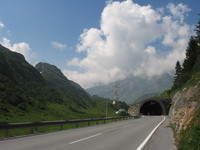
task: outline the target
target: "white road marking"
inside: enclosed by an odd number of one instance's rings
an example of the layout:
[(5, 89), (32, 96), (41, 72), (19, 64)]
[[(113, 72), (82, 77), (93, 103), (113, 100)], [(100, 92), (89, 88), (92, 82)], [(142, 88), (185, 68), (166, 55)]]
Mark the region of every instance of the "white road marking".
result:
[(141, 144), (136, 150), (142, 150), (142, 149), (146, 144), (156, 130), (161, 124), (165, 121), (166, 117), (163, 117), (163, 119), (152, 131)]
[(102, 133), (100, 133), (87, 137), (74, 141), (73, 141), (68, 144), (74, 144), (88, 139), (96, 137), (102, 135)]
[(122, 126), (122, 128), (125, 128), (129, 126), (130, 125), (126, 125)]
[[(119, 128), (116, 129), (112, 130), (111, 130), (104, 133), (100, 133), (87, 137), (74, 141), (73, 141), (68, 144), (75, 144), (75, 143), (83, 141), (88, 139), (93, 138), (97, 136), (101, 136), (100, 135), (109, 133), (113, 132), (117, 130), (119, 130)], [(126, 126), (122, 126), (122, 127), (126, 127), (129, 125), (124, 125)]]

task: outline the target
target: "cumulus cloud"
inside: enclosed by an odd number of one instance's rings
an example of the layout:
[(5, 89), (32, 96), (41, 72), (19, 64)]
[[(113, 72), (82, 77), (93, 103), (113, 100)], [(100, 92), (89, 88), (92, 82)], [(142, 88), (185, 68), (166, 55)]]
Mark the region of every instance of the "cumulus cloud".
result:
[(56, 43), (55, 41), (51, 43), (53, 47), (62, 51), (66, 49), (71, 49), (71, 47), (69, 47), (65, 44), (64, 44), (57, 42)]
[(168, 4), (165, 8), (160, 8), (154, 9), (149, 5), (145, 6), (141, 6), (135, 3), (131, 0), (127, 0), (122, 2), (117, 2), (109, 1), (101, 14), (100, 29), (95, 28), (85, 29), (79, 38), (79, 42), (77, 46), (77, 53), (85, 53), (85, 58), (75, 58), (68, 62), (69, 66), (79, 67), (81, 71), (65, 70), (63, 72), (68, 78), (77, 82), (86, 88), (101, 84), (106, 84), (121, 79), (123, 79), (131, 75), (141, 75), (145, 74), (149, 76), (160, 75), (167, 72), (171, 72), (174, 68), (176, 61), (183, 61), (185, 54), (185, 49), (192, 30), (191, 26), (183, 22), (186, 14), (190, 9), (186, 5), (182, 4), (176, 5), (172, 3)]
[(191, 10), (191, 9), (187, 7), (188, 6), (181, 3), (177, 5), (173, 4), (174, 3), (169, 3), (167, 6), (167, 7), (169, 11), (173, 16), (174, 17), (177, 19), (180, 19), (180, 22), (183, 23), (185, 14)]
[(0, 21), (0, 29), (6, 26)]
[(28, 43), (23, 42), (14, 44), (11, 44), (10, 40), (6, 38), (3, 38), (3, 39), (0, 43), (5, 47), (11, 50), (12, 51), (17, 52), (22, 54), (29, 63), (33, 63), (33, 61), (36, 57), (36, 55), (31, 49)]

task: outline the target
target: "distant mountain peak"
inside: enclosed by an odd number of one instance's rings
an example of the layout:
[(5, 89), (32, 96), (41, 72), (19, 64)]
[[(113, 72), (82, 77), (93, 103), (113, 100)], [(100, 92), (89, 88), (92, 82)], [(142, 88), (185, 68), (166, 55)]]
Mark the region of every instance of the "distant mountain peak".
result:
[(150, 95), (153, 93), (160, 93), (167, 89), (171, 88), (171, 86), (173, 82), (173, 77), (170, 75), (166, 73), (165, 74), (158, 76), (153, 76), (152, 78), (146, 77), (148, 76), (134, 77), (135, 76), (127, 77), (127, 78), (123, 80), (119, 80), (114, 82), (107, 85), (99, 86), (87, 89), (87, 93), (88, 92), (92, 95), (97, 95), (102, 97), (109, 98), (113, 97), (114, 90), (114, 86), (117, 85), (118, 85), (118, 94), (119, 100), (124, 101), (129, 104), (133, 103), (145, 95)]

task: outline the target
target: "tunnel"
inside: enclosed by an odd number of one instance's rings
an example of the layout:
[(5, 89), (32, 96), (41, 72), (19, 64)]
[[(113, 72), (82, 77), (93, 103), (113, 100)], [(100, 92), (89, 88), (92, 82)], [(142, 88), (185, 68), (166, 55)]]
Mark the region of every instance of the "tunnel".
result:
[(144, 103), (141, 103), (138, 109), (138, 113), (141, 115), (166, 115), (166, 109), (163, 103), (159, 100), (148, 99), (144, 101), (142, 102)]
[(140, 114), (145, 115), (162, 115), (163, 113), (161, 105), (157, 102), (152, 100), (150, 101), (146, 101), (148, 102), (144, 103), (140, 109)]

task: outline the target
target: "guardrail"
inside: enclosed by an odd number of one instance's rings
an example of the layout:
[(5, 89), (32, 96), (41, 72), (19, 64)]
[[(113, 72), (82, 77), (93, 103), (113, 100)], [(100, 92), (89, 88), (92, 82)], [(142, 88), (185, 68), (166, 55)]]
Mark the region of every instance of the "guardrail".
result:
[(38, 133), (38, 132), (37, 128), (43, 126), (47, 126), (58, 125), (60, 126), (60, 130), (63, 130), (64, 128), (63, 126), (67, 124), (75, 124), (75, 128), (78, 128), (80, 123), (87, 123), (87, 127), (88, 125), (89, 127), (91, 122), (96, 122), (96, 125), (98, 125), (100, 121), (102, 121), (101, 124), (105, 124), (107, 120), (108, 121), (114, 121), (112, 120), (118, 121), (132, 118), (134, 117), (126, 116), (121, 116), (123, 117), (106, 118), (99, 118), (89, 119), (73, 120), (69, 120), (51, 121), (34, 122), (18, 123), (0, 123), (0, 130), (3, 130), (3, 134), (5, 135), (1, 137), (8, 137), (13, 136), (9, 134), (9, 132), (11, 129), (22, 128), (30, 128), (30, 134)]

